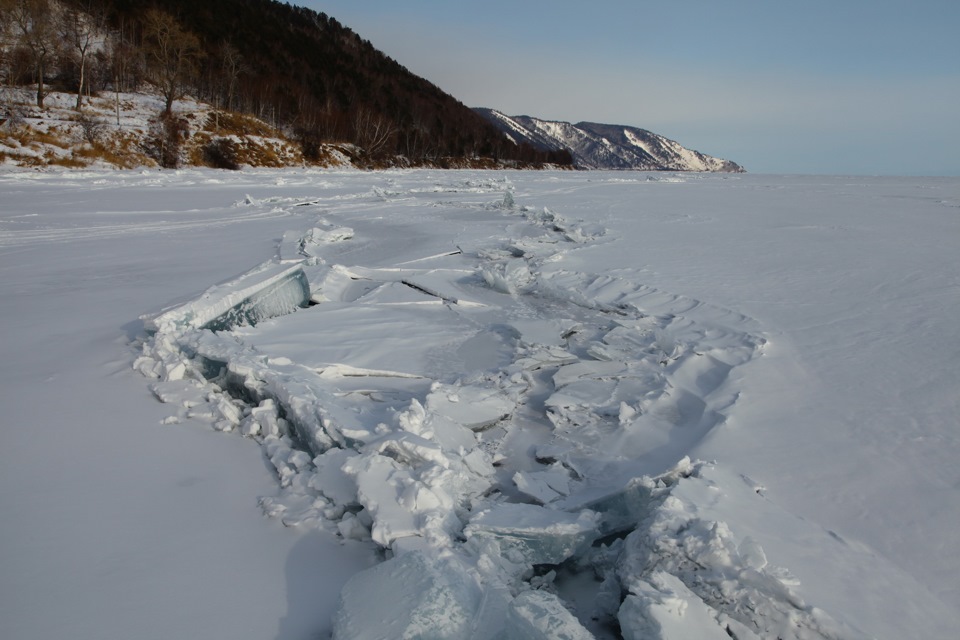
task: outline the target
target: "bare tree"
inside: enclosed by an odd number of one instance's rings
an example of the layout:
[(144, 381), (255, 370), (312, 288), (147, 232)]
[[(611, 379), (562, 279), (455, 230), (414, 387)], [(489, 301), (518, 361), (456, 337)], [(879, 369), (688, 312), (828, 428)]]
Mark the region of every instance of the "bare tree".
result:
[(144, 20), (144, 46), (147, 57), (149, 82), (159, 90), (165, 99), (164, 116), (171, 116), (174, 101), (185, 96), (187, 83), (196, 75), (198, 61), (201, 55), (200, 42), (196, 35), (183, 29), (172, 15), (152, 9), (146, 13)]
[(137, 90), (145, 74), (145, 66), (144, 53), (138, 46), (133, 43), (132, 36), (133, 29), (120, 15), (117, 28), (111, 31), (107, 41), (108, 45), (107, 54), (111, 68), (112, 80), (115, 90), (119, 92), (133, 91)]
[(233, 103), (237, 86), (240, 76), (243, 71), (243, 62), (242, 57), (239, 51), (229, 43), (223, 42), (219, 49), (219, 53), (223, 78), (226, 84), (226, 109), (233, 110)]
[(385, 151), (388, 144), (392, 142), (397, 130), (396, 126), (385, 116), (376, 113), (364, 107), (359, 107), (355, 113), (354, 122), (355, 142), (369, 157), (374, 157)]
[(401, 137), (401, 145), (403, 154), (412, 160), (419, 160), (429, 155), (430, 129), (426, 121), (416, 111), (411, 119), (402, 130)]
[(76, 110), (80, 111), (82, 107), (82, 98), (85, 81), (89, 86), (89, 81), (86, 76), (88, 56), (104, 27), (105, 19), (103, 12), (95, 12), (91, 6), (88, 11), (82, 12), (73, 7), (67, 8), (60, 16), (58, 22), (58, 32), (64, 44), (79, 55), (79, 79), (77, 91)]
[(9, 9), (12, 4), (9, 0), (0, 0), (0, 69), (5, 79), (9, 81), (8, 61), (12, 51), (12, 35), (13, 27)]
[(37, 106), (42, 109), (46, 95), (44, 83), (48, 63), (55, 52), (58, 44), (55, 27), (54, 8), (48, 0), (5, 0), (2, 6), (5, 19), (16, 34), (18, 43), (29, 50), (38, 86), (36, 96)]

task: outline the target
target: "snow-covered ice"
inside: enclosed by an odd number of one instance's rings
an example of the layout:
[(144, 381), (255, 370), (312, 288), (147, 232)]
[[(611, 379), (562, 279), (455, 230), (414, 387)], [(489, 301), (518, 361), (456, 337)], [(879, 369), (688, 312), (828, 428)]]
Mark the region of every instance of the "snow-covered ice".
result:
[(854, 638), (950, 637), (960, 622), (960, 478), (955, 471), (960, 375), (955, 365), (959, 303), (960, 182), (954, 179), (867, 179), (742, 176), (580, 173), (187, 171), (179, 172), (10, 173), (0, 176), (4, 411), (1, 636), (11, 638), (212, 636), (295, 638), (325, 632), (337, 637), (621, 637)]

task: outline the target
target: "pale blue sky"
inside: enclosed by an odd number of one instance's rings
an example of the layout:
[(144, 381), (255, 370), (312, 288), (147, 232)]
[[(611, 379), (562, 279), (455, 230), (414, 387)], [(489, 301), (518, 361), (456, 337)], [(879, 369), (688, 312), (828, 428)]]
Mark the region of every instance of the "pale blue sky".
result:
[(960, 0), (592, 0), (488, 0), (471, 2), (428, 0), (295, 0), (337, 19), (413, 72), (428, 79), (469, 106), (492, 107), (508, 113), (576, 122), (582, 120), (639, 126), (672, 138), (689, 147), (737, 161), (753, 172), (931, 175), (960, 175)]

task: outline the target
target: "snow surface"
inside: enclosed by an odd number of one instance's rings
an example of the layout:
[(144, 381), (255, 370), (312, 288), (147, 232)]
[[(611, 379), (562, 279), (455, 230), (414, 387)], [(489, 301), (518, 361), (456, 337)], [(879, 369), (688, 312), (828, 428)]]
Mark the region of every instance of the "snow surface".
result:
[(390, 637), (617, 637), (859, 638), (952, 637), (960, 621), (959, 367), (960, 180), (585, 173), (248, 171), (241, 173), (179, 171), (0, 174), (0, 234), (3, 436), (0, 470), (0, 637)]

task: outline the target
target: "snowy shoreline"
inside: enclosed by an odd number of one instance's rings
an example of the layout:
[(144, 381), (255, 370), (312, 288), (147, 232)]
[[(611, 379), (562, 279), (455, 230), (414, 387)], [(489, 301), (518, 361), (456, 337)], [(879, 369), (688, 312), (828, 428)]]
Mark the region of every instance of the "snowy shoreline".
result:
[[(804, 637), (942, 637), (959, 619), (950, 529), (960, 518), (956, 488), (928, 473), (960, 449), (950, 428), (956, 370), (926, 342), (935, 334), (956, 344), (957, 330), (944, 325), (959, 302), (942, 294), (954, 282), (960, 184), (957, 180), (639, 174), (397, 171), (381, 173), (299, 171), (226, 173), (190, 170), (174, 173), (1, 174), (0, 256), (10, 273), (6, 298), (26, 304), (3, 312), (8, 326), (33, 329), (55, 321), (34, 315), (36, 281), (56, 291), (58, 274), (32, 256), (50, 251), (87, 275), (65, 291), (67, 306), (84, 308), (90, 292), (113, 302), (78, 316), (94, 328), (119, 311), (114, 327), (154, 308), (137, 370), (159, 378), (151, 393), (172, 404), (151, 406), (149, 394), (126, 401), (149, 429), (196, 429), (197, 420), (259, 438), (280, 482), (279, 492), (262, 479), (261, 506), (298, 530), (349, 539), (360, 563), (344, 570), (338, 586), (358, 570), (373, 541), (396, 558), (438, 585), (454, 580), (462, 620), (446, 619), (483, 637), (507, 616), (519, 630), (535, 610), (571, 630), (584, 623), (596, 636), (659, 624), (665, 638), (689, 631)], [(360, 633), (353, 607), (362, 606), (362, 572), (345, 592), (336, 627), (342, 638)], [(302, 300), (288, 287), (279, 305), (262, 297), (297, 268), (306, 281)], [(903, 545), (893, 512), (943, 555)], [(523, 508), (538, 544), (514, 549), (517, 508)], [(197, 323), (156, 308), (187, 299), (189, 310), (218, 309)], [(630, 486), (647, 488), (637, 512), (610, 505)], [(917, 400), (891, 387), (889, 360), (898, 364)], [(19, 476), (18, 439), (4, 457), (5, 479)], [(38, 398), (36, 383), (10, 380), (3, 391)], [(248, 322), (202, 328), (231, 308)], [(13, 619), (25, 636), (40, 623), (24, 610)], [(7, 361), (30, 371), (30, 354), (15, 350)], [(94, 258), (122, 242), (122, 259)], [(461, 571), (436, 568), (451, 551)], [(102, 341), (84, 350), (87, 362), (101, 357)], [(913, 414), (913, 434), (900, 432), (900, 418)], [(140, 306), (117, 299), (136, 286)], [(899, 470), (896, 479), (874, 466), (879, 459)], [(19, 523), (4, 538), (23, 544)], [(585, 590), (580, 575), (596, 574), (598, 582)], [(112, 362), (127, 358), (114, 339)], [(907, 597), (912, 613), (890, 610)], [(715, 463), (683, 463), (684, 455)], [(535, 574), (554, 564), (554, 577)]]

